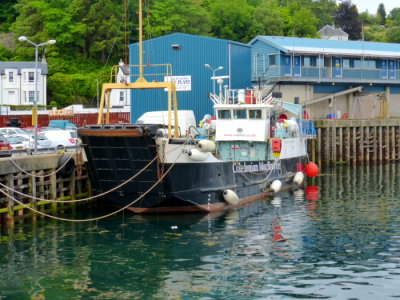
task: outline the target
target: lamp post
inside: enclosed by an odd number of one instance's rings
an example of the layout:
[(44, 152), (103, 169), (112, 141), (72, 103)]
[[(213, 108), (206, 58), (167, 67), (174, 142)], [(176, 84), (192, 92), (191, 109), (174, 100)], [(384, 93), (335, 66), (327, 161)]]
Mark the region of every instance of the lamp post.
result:
[(96, 100), (97, 98), (96, 107), (98, 110), (99, 106), (99, 80), (97, 79), (95, 79), (96, 83)]
[(38, 124), (37, 110), (38, 92), (37, 88), (38, 76), (38, 48), (42, 46), (44, 46), (48, 44), (55, 44), (57, 40), (50, 40), (46, 42), (38, 44), (35, 43), (31, 41), (25, 36), (21, 36), (17, 39), (22, 42), (27, 42), (35, 46), (35, 77), (34, 75), (35, 85), (34, 104), (32, 112), (32, 116), (34, 128), (34, 153), (37, 154), (37, 142)]
[(221, 66), (217, 67), (219, 68), (213, 69), (209, 64), (205, 64), (204, 66), (209, 69), (212, 70), (213, 74), (213, 93), (215, 96), (215, 79), (214, 79), (216, 71), (221, 70), (224, 68)]

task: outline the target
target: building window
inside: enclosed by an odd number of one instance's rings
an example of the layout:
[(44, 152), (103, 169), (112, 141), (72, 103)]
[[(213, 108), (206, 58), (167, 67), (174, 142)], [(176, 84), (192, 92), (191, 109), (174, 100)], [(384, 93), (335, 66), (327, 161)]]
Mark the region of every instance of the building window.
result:
[(303, 65), (306, 67), (316, 67), (317, 65), (317, 57), (315, 56), (304, 56), (304, 60)]
[(364, 60), (364, 68), (369, 69), (376, 69), (377, 67), (376, 62), (375, 60), (367, 59), (368, 60)]
[(9, 82), (12, 83), (14, 82), (14, 73), (13, 72), (9, 72)]
[(276, 55), (270, 55), (269, 58), (269, 64), (272, 65), (276, 65)]
[(33, 103), (34, 102), (34, 98), (35, 92), (33, 91), (29, 91), (29, 97), (28, 102), (32, 102)]
[(124, 91), (120, 91), (120, 97), (119, 98), (120, 102), (123, 102), (125, 100), (124, 97), (125, 99), (124, 95)]
[(34, 81), (34, 72), (28, 72), (28, 81), (29, 83), (33, 83)]
[(350, 59), (348, 58), (343, 58), (342, 64), (343, 62), (343, 68), (350, 68)]

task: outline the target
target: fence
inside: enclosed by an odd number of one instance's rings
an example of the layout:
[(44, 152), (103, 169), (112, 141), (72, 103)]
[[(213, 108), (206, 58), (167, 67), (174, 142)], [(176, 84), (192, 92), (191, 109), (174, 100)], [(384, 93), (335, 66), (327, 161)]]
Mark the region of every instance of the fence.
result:
[[(74, 123), (79, 126), (82, 126), (92, 124), (97, 124), (98, 113), (79, 113), (69, 116), (53, 116), (38, 114), (38, 126), (42, 127), (48, 125), (50, 120), (68, 120)], [(32, 115), (14, 115), (0, 116), (0, 127), (4, 127), (7, 126), (7, 122), (12, 118), (18, 118), (21, 123), (21, 127), (30, 127), (32, 124)], [(130, 123), (130, 112), (110, 112), (110, 123)]]

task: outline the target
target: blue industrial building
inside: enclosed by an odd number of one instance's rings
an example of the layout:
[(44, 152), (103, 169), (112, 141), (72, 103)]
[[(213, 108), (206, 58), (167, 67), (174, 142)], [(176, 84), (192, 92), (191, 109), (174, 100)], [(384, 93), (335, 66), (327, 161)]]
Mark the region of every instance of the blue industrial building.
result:
[[(144, 69), (144, 77), (149, 81), (164, 81), (165, 67), (157, 64), (172, 64), (172, 76), (182, 76), (190, 81), (190, 90), (177, 91), (178, 109), (183, 110), (193, 110), (197, 120), (201, 120), (205, 114), (213, 114), (213, 104), (207, 94), (215, 89), (220, 90), (215, 81), (211, 80), (211, 76), (229, 76), (229, 79), (225, 79), (223, 85), (234, 89), (251, 87), (251, 49), (250, 45), (227, 40), (180, 33), (175, 33), (149, 40), (143, 42), (143, 64), (150, 67)], [(167, 110), (167, 92), (159, 90), (131, 90), (131, 117), (132, 123), (145, 112), (152, 111)], [(129, 45), (130, 59), (130, 65), (139, 65), (139, 51), (138, 43)], [(207, 63), (211, 68), (204, 67)], [(220, 70), (215, 70), (219, 67), (224, 67)], [(149, 74), (158, 74), (153, 77)]]
[(398, 103), (400, 99), (400, 44), (357, 41), (348, 41), (302, 38), (270, 36), (258, 36), (248, 43), (252, 48), (252, 82), (263, 82), (266, 89), (281, 92), (285, 101), (303, 103), (311, 112), (313, 118), (324, 118), (328, 114), (344, 114), (359, 118), (390, 117), (400, 117), (400, 107)]

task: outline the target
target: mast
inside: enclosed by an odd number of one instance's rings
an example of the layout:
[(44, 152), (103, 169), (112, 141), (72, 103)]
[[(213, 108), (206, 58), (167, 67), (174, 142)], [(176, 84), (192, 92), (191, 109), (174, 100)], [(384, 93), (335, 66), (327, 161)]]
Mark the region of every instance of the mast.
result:
[(124, 51), (125, 56), (124, 61), (127, 66), (128, 64), (128, 39), (127, 22), (127, 0), (124, 0), (124, 21), (125, 39), (125, 53)]
[(145, 78), (143, 76), (143, 39), (142, 34), (143, 36), (142, 25), (142, 0), (138, 0), (139, 2), (139, 76), (136, 82), (147, 82)]

